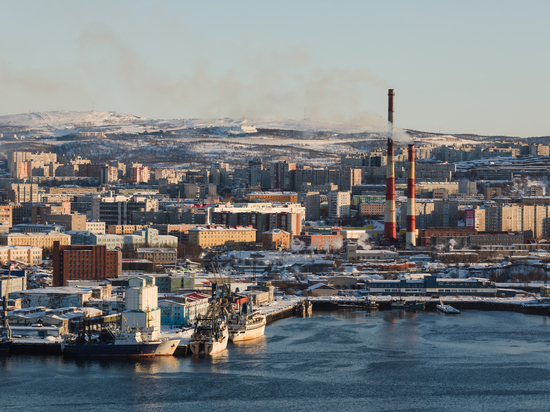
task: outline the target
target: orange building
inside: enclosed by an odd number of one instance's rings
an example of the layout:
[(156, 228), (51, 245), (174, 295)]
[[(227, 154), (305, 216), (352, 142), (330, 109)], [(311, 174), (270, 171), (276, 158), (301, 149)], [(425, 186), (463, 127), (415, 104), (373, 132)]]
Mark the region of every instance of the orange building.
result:
[(369, 216), (384, 215), (385, 209), (385, 203), (383, 202), (370, 202), (366, 203), (361, 203), (360, 206), (360, 215), (363, 216)]
[(318, 234), (311, 234), (307, 232), (301, 232), (303, 233), (295, 237), (295, 238), (305, 243), (305, 247), (312, 250), (340, 249), (343, 244), (343, 238), (340, 232), (334, 232), (330, 235)]
[(298, 196), (296, 192), (254, 192), (246, 195), (246, 200), (252, 202), (265, 202), (288, 203), (298, 203)]
[(280, 229), (274, 229), (262, 233), (262, 243), (265, 249), (278, 249), (280, 248), (285, 249), (291, 248), (290, 247), (291, 234), (290, 233)]

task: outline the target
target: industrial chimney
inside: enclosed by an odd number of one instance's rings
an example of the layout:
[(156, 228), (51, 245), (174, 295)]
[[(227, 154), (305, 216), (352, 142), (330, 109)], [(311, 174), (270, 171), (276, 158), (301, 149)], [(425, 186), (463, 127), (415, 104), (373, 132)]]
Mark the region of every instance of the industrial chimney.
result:
[(407, 197), (406, 240), (406, 248), (408, 248), (416, 246), (416, 219), (415, 215), (416, 213), (415, 190), (415, 146), (411, 143), (408, 147), (408, 170), (407, 193)]
[(388, 96), (388, 119), (389, 125), (387, 152), (387, 168), (386, 191), (385, 218), (384, 232), (387, 238), (391, 241), (395, 241), (396, 239), (395, 187), (394, 147), (393, 134), (393, 121), (394, 107), (393, 103), (394, 93), (394, 89), (389, 89)]

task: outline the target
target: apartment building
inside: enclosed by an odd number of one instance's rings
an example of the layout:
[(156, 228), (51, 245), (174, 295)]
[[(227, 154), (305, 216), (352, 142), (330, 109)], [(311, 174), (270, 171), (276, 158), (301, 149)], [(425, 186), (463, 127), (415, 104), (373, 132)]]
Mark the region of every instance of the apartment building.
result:
[(256, 243), (256, 234), (257, 230), (251, 227), (239, 227), (207, 226), (205, 227), (196, 227), (189, 230), (189, 243), (204, 248), (209, 247), (229, 245), (253, 243)]
[(62, 245), (58, 242), (55, 242), (53, 250), (53, 286), (66, 286), (67, 280), (91, 280), (96, 281), (119, 277), (122, 273), (122, 252), (119, 250), (110, 250), (105, 246), (78, 246)]

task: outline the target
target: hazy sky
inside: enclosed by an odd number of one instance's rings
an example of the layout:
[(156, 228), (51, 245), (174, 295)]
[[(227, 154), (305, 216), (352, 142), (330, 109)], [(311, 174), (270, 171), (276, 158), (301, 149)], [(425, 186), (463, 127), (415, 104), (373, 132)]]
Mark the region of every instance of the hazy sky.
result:
[(157, 118), (228, 117), (304, 118), (304, 112), (311, 119), (376, 123), (387, 117), (387, 88), (396, 89), (396, 126), (424, 131), (521, 136), (550, 135), (550, 83), (548, 71), (550, 64), (550, 1), (417, 0), (341, 1), (304, 0), (278, 1), (135, 1), (106, 1), (0, 0), (0, 114), (56, 110), (90, 110), (113, 111)]

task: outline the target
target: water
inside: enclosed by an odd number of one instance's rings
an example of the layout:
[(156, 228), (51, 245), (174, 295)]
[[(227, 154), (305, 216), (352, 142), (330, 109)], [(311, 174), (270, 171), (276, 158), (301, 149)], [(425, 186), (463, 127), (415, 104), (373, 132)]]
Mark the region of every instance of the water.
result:
[(55, 357), (14, 356), (0, 359), (0, 403), (3, 411), (62, 410), (103, 411), (108, 409), (125, 411), (204, 410), (227, 411), (256, 410), (293, 411), (345, 411), (368, 410), (393, 411), (520, 411), (547, 410), (550, 385), (550, 321), (547, 317), (531, 316), (510, 312), (485, 312), (467, 311), (455, 317), (432, 313), (394, 312), (368, 313), (362, 312), (336, 312), (320, 314), (308, 319), (289, 318), (267, 326), (265, 337), (250, 343), (229, 344), (227, 351), (212, 358), (162, 358), (136, 361), (78, 360)]

